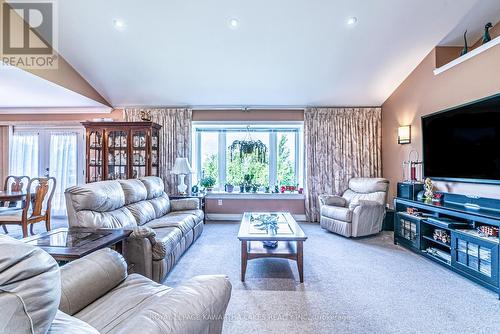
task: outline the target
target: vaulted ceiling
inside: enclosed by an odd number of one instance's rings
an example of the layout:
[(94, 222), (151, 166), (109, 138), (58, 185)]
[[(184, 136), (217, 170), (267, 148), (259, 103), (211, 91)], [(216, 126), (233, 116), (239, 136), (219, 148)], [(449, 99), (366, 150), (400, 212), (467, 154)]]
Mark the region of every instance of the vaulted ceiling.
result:
[[(147, 0), (57, 0), (59, 15), (59, 53), (114, 107), (168, 105), (230, 106), (238, 105), (265, 106), (339, 105), (373, 106), (381, 104), (437, 44), (457, 44), (466, 26), (472, 35), (478, 37), (486, 20), (497, 22), (500, 17), (500, 3), (496, 0), (269, 0)], [(350, 17), (357, 17), (357, 22), (351, 26), (346, 23)], [(237, 27), (231, 27), (230, 19), (237, 20)], [(117, 20), (124, 26), (116, 27)]]

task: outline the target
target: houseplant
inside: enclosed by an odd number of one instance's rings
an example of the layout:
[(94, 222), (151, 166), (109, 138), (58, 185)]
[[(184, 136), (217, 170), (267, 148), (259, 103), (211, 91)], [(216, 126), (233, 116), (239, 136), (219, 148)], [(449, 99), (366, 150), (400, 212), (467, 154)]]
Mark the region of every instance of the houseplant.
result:
[(234, 185), (233, 185), (230, 183), (226, 183), (225, 186), (225, 191), (229, 193), (232, 193), (234, 189)]
[(257, 161), (262, 163), (266, 163), (267, 150), (267, 146), (259, 140), (254, 140), (250, 139), (248, 140), (236, 140), (229, 146), (231, 161), (233, 161), (238, 154), (241, 160), (247, 155), (255, 154)]
[(214, 186), (216, 183), (216, 179), (210, 176), (208, 176), (203, 178), (200, 181), (200, 185), (205, 188), (207, 192), (211, 192), (212, 191)]

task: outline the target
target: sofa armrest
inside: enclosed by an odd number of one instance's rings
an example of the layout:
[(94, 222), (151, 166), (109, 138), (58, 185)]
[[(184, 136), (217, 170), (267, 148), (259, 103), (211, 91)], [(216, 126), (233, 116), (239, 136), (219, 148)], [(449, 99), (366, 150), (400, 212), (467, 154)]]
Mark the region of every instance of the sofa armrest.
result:
[(196, 198), (188, 198), (184, 199), (170, 200), (171, 206), (171, 211), (180, 211), (191, 210), (195, 210), (199, 209), (199, 200)]
[(60, 268), (61, 276), (61, 297), (59, 309), (68, 314), (73, 315), (87, 306), (121, 283), (127, 276), (127, 265), (123, 257), (118, 253), (108, 248), (105, 248), (92, 253), (82, 258), (69, 263)]
[(346, 199), (340, 196), (336, 195), (320, 195), (319, 198), (321, 205), (336, 206), (342, 207), (346, 207), (347, 203)]
[(158, 333), (204, 333), (213, 334), (222, 332), (222, 327), (226, 309), (231, 295), (231, 284), (228, 278), (222, 275), (211, 275), (209, 276), (197, 276), (170, 290), (161, 297), (156, 303), (147, 305), (140, 310), (140, 314), (130, 319), (127, 323), (127, 332)]

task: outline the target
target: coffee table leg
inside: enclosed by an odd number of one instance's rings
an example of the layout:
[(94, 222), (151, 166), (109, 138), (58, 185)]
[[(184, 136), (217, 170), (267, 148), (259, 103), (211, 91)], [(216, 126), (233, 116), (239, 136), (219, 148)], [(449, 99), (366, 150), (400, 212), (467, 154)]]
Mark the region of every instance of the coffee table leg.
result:
[(297, 265), (299, 274), (300, 282), (301, 283), (305, 282), (304, 281), (303, 272), (303, 241), (297, 241)]
[(247, 241), (241, 241), (241, 281), (244, 282), (245, 280), (246, 269), (247, 263), (247, 253), (248, 255)]

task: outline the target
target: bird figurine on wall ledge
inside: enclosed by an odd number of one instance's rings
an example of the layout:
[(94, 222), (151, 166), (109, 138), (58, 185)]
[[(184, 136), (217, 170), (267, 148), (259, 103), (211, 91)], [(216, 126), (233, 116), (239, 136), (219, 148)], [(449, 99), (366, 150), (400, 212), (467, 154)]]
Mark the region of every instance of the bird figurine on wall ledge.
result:
[(493, 26), (491, 22), (489, 22), (485, 25), (484, 32), (482, 42), (482, 44), (489, 43), (487, 42), (491, 41), (491, 36), (489, 32), (489, 28), (490, 30)]
[(461, 56), (465, 55), (468, 51), (467, 36), (467, 29), (464, 34), (464, 47), (461, 52), (460, 55)]

